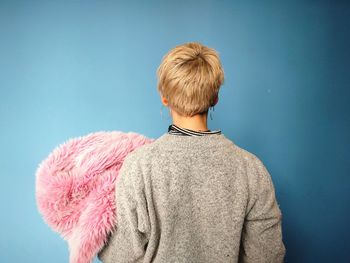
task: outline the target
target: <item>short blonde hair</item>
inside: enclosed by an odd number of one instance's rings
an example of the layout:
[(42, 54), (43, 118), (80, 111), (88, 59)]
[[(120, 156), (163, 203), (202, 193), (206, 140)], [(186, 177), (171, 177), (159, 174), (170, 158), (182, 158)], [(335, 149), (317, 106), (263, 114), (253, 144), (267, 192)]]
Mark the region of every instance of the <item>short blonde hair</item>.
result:
[(192, 116), (196, 114), (200, 114), (207, 113), (209, 108), (213, 105), (218, 94), (220, 87), (224, 81), (224, 72), (220, 60), (218, 52), (211, 48), (205, 46), (198, 42), (189, 42), (175, 47), (164, 56), (160, 65), (157, 70), (158, 82), (157, 88), (161, 95), (167, 99), (170, 107), (182, 115), (187, 116)]

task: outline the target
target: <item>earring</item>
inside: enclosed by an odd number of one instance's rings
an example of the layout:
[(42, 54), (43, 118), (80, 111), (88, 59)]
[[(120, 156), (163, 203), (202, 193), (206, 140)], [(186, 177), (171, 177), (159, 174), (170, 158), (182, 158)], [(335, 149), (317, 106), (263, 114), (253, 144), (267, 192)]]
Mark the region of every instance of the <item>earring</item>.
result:
[[(163, 121), (163, 111), (162, 111), (164, 106), (162, 103), (160, 111), (161, 118)], [(169, 117), (168, 115), (167, 120), (171, 119), (170, 118), (170, 116)], [(171, 111), (171, 110), (170, 108), (169, 111), (169, 116)]]
[[(212, 112), (210, 111), (210, 118), (212, 121)], [(213, 109), (211, 110), (214, 111), (214, 106), (210, 107)], [(209, 107), (209, 111), (210, 109)]]
[(160, 112), (161, 118), (163, 121), (163, 115), (162, 108), (163, 110), (163, 105), (161, 105)]
[(171, 108), (169, 108), (167, 120), (170, 120), (171, 118)]

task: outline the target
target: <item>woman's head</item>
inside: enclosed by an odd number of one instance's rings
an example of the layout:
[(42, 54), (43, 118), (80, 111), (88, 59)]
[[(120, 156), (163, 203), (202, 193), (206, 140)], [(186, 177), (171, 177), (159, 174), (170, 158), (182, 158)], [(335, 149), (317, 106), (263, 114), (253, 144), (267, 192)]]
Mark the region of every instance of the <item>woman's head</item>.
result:
[(205, 46), (198, 42), (191, 42), (176, 46), (164, 56), (160, 65), (157, 70), (158, 80), (158, 90), (161, 96), (167, 100), (169, 107), (183, 116), (190, 116), (207, 113), (209, 108), (216, 104), (220, 87), (224, 81), (224, 73), (217, 50)]

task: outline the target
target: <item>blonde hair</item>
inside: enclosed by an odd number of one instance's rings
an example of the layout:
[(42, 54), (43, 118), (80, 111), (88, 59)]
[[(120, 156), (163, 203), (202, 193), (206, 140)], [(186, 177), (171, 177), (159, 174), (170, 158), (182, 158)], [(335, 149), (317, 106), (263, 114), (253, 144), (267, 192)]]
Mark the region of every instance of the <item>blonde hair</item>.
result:
[(189, 42), (175, 47), (164, 56), (160, 65), (157, 70), (158, 82), (157, 88), (161, 95), (167, 99), (170, 107), (182, 115), (187, 116), (192, 116), (196, 114), (200, 114), (207, 113), (209, 108), (213, 105), (218, 94), (220, 87), (224, 81), (224, 72), (220, 60), (218, 52), (211, 48), (205, 46), (198, 42)]

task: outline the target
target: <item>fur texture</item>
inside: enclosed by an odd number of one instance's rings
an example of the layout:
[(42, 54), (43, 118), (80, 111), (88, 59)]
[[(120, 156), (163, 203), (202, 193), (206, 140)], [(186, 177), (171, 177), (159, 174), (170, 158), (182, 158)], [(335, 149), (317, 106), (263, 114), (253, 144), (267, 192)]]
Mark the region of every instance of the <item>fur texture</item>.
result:
[(98, 252), (104, 245), (115, 224), (116, 213), (115, 200), (115, 181), (124, 160), (128, 153), (145, 144), (151, 143), (155, 140), (133, 132), (124, 133), (120, 131), (100, 131), (81, 137), (71, 139), (55, 148), (46, 159), (40, 163), (36, 171), (36, 195), (37, 207), (44, 220), (52, 229), (60, 234), (68, 243), (70, 254), (69, 263), (84, 263), (91, 262)]

